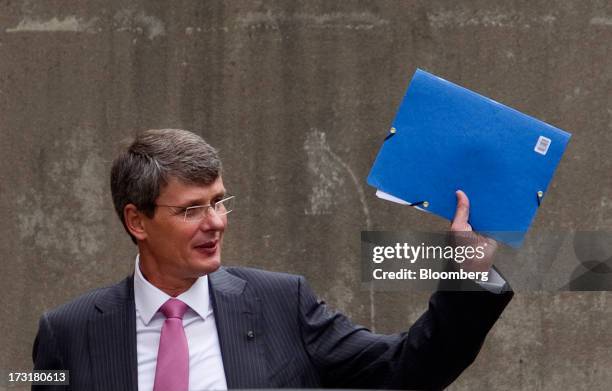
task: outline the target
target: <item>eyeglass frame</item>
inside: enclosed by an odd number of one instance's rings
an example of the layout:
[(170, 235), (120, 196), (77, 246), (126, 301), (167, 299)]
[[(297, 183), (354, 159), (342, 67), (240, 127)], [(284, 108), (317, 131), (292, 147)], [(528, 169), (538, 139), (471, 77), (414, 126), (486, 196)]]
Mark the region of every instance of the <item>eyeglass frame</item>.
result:
[[(213, 210), (217, 216), (223, 216), (231, 213), (234, 209), (224, 212), (226, 213), (219, 213), (216, 209), (216, 205), (219, 204), (223, 205), (223, 203), (229, 200), (235, 199), (236, 195), (229, 195), (218, 201), (213, 204), (202, 205), (184, 206), (169, 205), (159, 204), (154, 204), (155, 207), (167, 207), (179, 209), (182, 209), (183, 219), (184, 222), (198, 222), (209, 216), (208, 208), (209, 209)], [(194, 220), (188, 220), (187, 215), (188, 211), (198, 208), (207, 208), (202, 218)]]

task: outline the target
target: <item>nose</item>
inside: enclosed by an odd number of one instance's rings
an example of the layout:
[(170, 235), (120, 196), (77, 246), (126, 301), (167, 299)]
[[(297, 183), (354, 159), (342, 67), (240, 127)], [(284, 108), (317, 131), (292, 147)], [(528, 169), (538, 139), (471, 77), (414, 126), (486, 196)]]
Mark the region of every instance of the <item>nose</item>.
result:
[(224, 230), (227, 224), (227, 215), (220, 215), (211, 208), (207, 212), (205, 217), (200, 221), (200, 229), (205, 231), (210, 230), (215, 230), (220, 231)]

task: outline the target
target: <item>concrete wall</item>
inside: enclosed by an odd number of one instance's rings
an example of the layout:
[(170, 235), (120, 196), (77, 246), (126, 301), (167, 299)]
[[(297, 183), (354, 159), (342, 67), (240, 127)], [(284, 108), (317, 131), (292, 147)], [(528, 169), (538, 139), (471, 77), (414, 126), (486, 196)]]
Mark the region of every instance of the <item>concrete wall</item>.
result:
[[(405, 330), (426, 307), (427, 295), (365, 291), (360, 286), (359, 232), (368, 229), (446, 229), (447, 221), (377, 200), (364, 180), (414, 69), (418, 66), (574, 133), (530, 236), (542, 230), (612, 229), (612, 4), (608, 1), (280, 1), (0, 1), (0, 142), (1, 272), (0, 370), (30, 369), (31, 345), (41, 313), (87, 290), (119, 280), (132, 270), (135, 250), (114, 214), (109, 193), (109, 168), (119, 141), (139, 128), (177, 127), (195, 130), (222, 151), (227, 189), (238, 195), (239, 208), (232, 217), (224, 251), (224, 263), (304, 274), (322, 297), (357, 321), (383, 332)], [(612, 296), (609, 292), (573, 293), (519, 293), (495, 327), (475, 363), (450, 389), (605, 390), (612, 384)]]

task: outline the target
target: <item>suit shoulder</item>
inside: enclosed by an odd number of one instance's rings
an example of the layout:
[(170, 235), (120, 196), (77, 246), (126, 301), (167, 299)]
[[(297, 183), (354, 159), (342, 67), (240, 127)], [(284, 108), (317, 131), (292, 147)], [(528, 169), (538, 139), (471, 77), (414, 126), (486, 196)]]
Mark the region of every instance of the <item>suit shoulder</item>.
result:
[(279, 285), (288, 286), (297, 286), (300, 280), (304, 280), (304, 276), (280, 272), (276, 272), (253, 268), (245, 267), (223, 267), (227, 272), (248, 282), (260, 285), (264, 285), (275, 286)]
[(277, 280), (296, 280), (304, 277), (302, 276), (288, 273), (271, 271), (256, 268), (246, 267), (235, 267), (232, 266), (223, 268), (231, 274), (244, 279), (255, 278), (259, 278)]
[(95, 309), (95, 304), (110, 297), (119, 297), (124, 296), (127, 292), (128, 277), (120, 282), (111, 286), (98, 288), (85, 293), (67, 302), (47, 311), (45, 315), (52, 323), (61, 322), (67, 319), (75, 320), (79, 319), (86, 320)]

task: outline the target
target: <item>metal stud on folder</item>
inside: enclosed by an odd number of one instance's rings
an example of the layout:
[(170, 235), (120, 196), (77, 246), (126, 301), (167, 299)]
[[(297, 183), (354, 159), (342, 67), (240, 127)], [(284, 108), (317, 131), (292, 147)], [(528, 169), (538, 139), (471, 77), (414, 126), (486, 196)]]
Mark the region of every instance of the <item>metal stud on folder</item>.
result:
[(384, 140), (385, 141), (386, 141), (392, 137), (392, 136), (396, 134), (397, 131), (395, 127), (391, 127), (389, 131), (389, 133)]
[(544, 195), (543, 191), (538, 191), (537, 194), (537, 200), (538, 206), (540, 206), (542, 198), (543, 198), (543, 193)]

